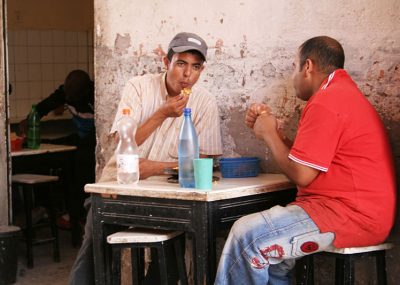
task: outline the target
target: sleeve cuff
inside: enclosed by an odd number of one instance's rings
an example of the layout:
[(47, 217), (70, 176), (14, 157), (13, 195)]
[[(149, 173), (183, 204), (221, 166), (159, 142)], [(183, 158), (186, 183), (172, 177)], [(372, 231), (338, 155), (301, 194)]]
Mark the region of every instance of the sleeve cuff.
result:
[(328, 168), (302, 160), (296, 157), (291, 154), (288, 155), (289, 159), (290, 159), (300, 164), (316, 169), (321, 171), (326, 172), (328, 171)]

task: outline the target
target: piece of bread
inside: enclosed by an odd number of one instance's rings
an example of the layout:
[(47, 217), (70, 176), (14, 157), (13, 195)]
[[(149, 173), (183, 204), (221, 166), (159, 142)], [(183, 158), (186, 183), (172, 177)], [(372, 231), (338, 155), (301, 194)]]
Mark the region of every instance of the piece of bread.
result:
[(186, 87), (182, 89), (181, 94), (185, 96), (190, 96), (192, 92), (191, 88)]

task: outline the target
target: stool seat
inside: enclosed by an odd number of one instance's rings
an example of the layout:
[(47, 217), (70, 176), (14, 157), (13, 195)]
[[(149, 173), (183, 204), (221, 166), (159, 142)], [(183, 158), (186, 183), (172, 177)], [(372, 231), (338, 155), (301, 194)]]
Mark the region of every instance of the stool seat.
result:
[[(180, 284), (184, 285), (188, 285), (184, 257), (184, 252), (185, 234), (181, 231), (155, 229), (133, 228), (127, 230), (118, 232), (107, 236), (107, 241), (111, 248), (111, 260), (112, 260), (110, 276), (111, 280), (110, 284), (120, 284), (121, 249), (126, 248), (131, 248), (132, 276), (132, 283), (139, 285), (143, 284), (144, 278), (144, 259), (143, 252), (144, 248), (150, 248), (152, 253), (152, 259), (157, 260), (159, 269), (160, 278), (159, 285), (165, 285), (176, 284), (173, 273), (174, 268), (169, 268), (175, 260), (179, 275)], [(167, 254), (167, 252), (173, 252), (173, 254)], [(154, 258), (153, 254), (158, 257)]]
[(362, 247), (339, 248), (334, 248), (329, 250), (325, 250), (325, 252), (335, 253), (340, 254), (354, 254), (370, 252), (374, 251), (387, 250), (393, 248), (393, 244), (391, 243), (385, 243), (377, 245)]
[(16, 175), (12, 175), (12, 182), (14, 183), (33, 184), (46, 183), (51, 182), (55, 182), (59, 180), (59, 177), (57, 176), (46, 175), (28, 174), (14, 174)]
[(310, 285), (314, 284), (314, 271), (313, 256), (318, 255), (326, 255), (335, 258), (335, 284), (341, 285), (339, 284), (353, 285), (355, 282), (355, 260), (362, 257), (374, 257), (375, 261), (377, 281), (377, 285), (387, 285), (385, 254), (386, 251), (394, 247), (393, 243), (383, 243), (378, 245), (362, 247), (338, 248), (328, 249), (313, 254), (307, 255), (302, 258), (302, 265), (299, 269), (299, 279), (297, 284)]
[(151, 243), (162, 242), (173, 238), (182, 234), (184, 232), (178, 231), (159, 230), (147, 229), (132, 229), (128, 231), (123, 231), (112, 234), (107, 237), (107, 242), (111, 244), (137, 243)]

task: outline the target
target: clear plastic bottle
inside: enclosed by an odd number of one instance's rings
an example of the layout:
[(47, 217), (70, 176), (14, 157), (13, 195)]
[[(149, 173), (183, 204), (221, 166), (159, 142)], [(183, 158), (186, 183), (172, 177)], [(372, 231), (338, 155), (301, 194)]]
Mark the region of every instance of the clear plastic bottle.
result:
[(130, 117), (130, 109), (123, 109), (122, 111), (123, 115), (117, 124), (118, 131), (119, 137), (119, 142), (116, 151), (117, 173), (117, 180), (119, 184), (133, 184), (138, 182), (139, 178), (139, 154), (138, 147), (135, 140), (135, 137), (137, 126), (136, 122)]
[(27, 147), (31, 149), (38, 149), (40, 146), (40, 118), (36, 108), (36, 105), (34, 104), (28, 117), (28, 126), (27, 143)]
[(179, 171), (179, 181), (180, 187), (189, 188), (195, 188), (194, 174), (193, 163), (193, 159), (199, 158), (199, 150), (198, 139), (191, 117), (191, 108), (184, 108), (184, 120), (180, 132), (178, 149)]

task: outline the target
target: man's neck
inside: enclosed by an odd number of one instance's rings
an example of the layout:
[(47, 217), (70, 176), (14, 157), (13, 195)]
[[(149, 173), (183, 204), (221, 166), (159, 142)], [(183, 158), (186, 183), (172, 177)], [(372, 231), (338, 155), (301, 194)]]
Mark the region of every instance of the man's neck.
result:
[(313, 80), (313, 84), (312, 86), (313, 90), (313, 94), (314, 94), (319, 91), (320, 88), (324, 81), (328, 78), (329, 74), (322, 73), (318, 73), (315, 75), (315, 79)]

